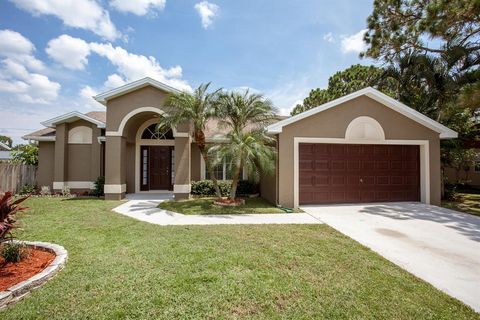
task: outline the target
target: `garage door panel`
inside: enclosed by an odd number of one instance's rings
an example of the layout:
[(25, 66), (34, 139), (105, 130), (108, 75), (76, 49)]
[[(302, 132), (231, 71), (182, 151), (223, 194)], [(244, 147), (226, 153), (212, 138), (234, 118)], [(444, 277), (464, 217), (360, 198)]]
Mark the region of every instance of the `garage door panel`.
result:
[(299, 178), (300, 204), (342, 203), (390, 201), (418, 201), (420, 197), (419, 160), (419, 146), (382, 145), (300, 144), (300, 171)]

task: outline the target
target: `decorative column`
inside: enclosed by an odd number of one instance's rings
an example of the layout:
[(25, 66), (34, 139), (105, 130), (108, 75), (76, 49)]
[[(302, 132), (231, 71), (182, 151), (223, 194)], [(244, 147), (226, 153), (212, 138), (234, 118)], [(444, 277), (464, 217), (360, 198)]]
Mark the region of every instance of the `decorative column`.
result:
[(104, 191), (106, 200), (119, 200), (125, 198), (126, 188), (126, 139), (121, 136), (107, 136), (105, 146), (106, 150), (105, 155), (105, 182)]
[(175, 173), (174, 186), (173, 190), (174, 192), (174, 196), (176, 200), (183, 199), (188, 199), (190, 195), (191, 184), (191, 139), (189, 133), (177, 133), (175, 137), (174, 157), (175, 163), (174, 162)]
[(53, 188), (54, 192), (61, 191), (65, 184), (68, 178), (67, 176), (68, 164), (68, 126), (65, 122), (56, 126), (55, 148), (54, 157), (54, 171)]

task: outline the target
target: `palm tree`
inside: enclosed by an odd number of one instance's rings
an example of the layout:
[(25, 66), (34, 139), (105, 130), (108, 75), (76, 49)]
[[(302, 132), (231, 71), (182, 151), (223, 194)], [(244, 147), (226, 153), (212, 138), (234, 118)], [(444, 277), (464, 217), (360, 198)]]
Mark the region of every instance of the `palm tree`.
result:
[(232, 174), (232, 182), (229, 199), (235, 200), (237, 187), (240, 175), (243, 169), (247, 169), (251, 179), (258, 181), (260, 173), (271, 174), (274, 169), (274, 161), (276, 154), (274, 140), (265, 133), (265, 126), (271, 122), (276, 116), (276, 110), (270, 101), (263, 98), (263, 96), (258, 94), (251, 94), (247, 89), (244, 93), (234, 92), (221, 94), (216, 103), (216, 113), (219, 119), (219, 125), (224, 126), (230, 129), (226, 137), (227, 142), (212, 147), (211, 153), (214, 157), (214, 163), (218, 164), (227, 159), (228, 161), (228, 168)]
[(180, 124), (190, 122), (192, 125), (192, 136), (194, 141), (197, 145), (205, 162), (208, 175), (213, 183), (216, 194), (220, 199), (221, 194), (216, 177), (214, 176), (212, 168), (212, 162), (209, 158), (208, 147), (205, 136), (205, 130), (207, 122), (211, 119), (215, 118), (215, 102), (218, 98), (221, 89), (208, 93), (209, 83), (205, 84), (201, 84), (198, 88), (194, 90), (193, 94), (188, 92), (172, 93), (167, 98), (165, 104), (169, 108), (168, 113), (159, 118), (158, 131), (166, 132)]

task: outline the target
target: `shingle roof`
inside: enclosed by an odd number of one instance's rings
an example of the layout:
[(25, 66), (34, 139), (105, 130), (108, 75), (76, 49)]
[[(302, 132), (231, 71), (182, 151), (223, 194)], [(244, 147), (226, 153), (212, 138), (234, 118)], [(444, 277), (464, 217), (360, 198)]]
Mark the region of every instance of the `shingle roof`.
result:
[[(224, 136), (227, 132), (227, 129), (222, 127), (218, 125), (218, 120), (213, 119), (208, 122), (206, 127), (205, 134), (207, 138), (216, 138)], [(24, 136), (31, 138), (37, 137), (41, 137), (54, 136), (55, 134), (55, 128), (44, 128), (31, 133)], [(84, 114), (94, 119), (101, 122), (106, 123), (106, 112), (102, 111), (92, 111)], [(278, 121), (288, 118), (289, 117), (283, 116), (278, 116)], [(251, 128), (254, 126), (252, 125), (247, 128)]]

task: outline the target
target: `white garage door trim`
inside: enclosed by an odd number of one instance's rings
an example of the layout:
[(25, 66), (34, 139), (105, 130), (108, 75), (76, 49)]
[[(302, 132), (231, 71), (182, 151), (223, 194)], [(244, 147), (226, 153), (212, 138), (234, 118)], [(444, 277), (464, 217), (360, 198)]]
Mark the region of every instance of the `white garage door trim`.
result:
[(430, 173), (429, 150), (429, 140), (367, 140), (363, 139), (359, 140), (354, 140), (339, 138), (325, 138), (303, 137), (294, 137), (294, 207), (298, 209), (299, 203), (299, 144), (303, 143), (348, 144), (368, 144), (391, 145), (418, 145), (420, 148), (420, 184), (421, 202), (428, 204), (430, 204)]

